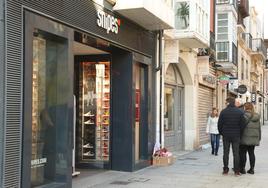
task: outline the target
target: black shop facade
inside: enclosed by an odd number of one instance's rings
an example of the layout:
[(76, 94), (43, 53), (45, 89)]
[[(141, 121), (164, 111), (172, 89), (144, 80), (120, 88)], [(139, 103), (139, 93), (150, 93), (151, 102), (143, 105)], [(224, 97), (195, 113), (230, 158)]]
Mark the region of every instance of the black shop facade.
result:
[[(21, 53), (21, 59), (15, 63), (21, 70), (20, 78), (15, 74), (12, 82), (6, 82), (6, 87), (20, 87), (19, 94), (13, 99), (21, 102), (19, 114), (21, 125), (16, 130), (10, 129), (19, 133), (19, 145), (5, 146), (15, 149), (19, 147), (21, 160), (17, 164), (20, 170), (20, 174), (14, 182), (4, 176), (6, 185), (15, 185), (19, 182), (22, 187), (71, 187), (73, 173), (95, 169), (107, 169), (123, 171), (133, 171), (150, 165), (150, 158), (155, 137), (155, 128), (153, 124), (152, 113), (154, 95), (153, 70), (155, 59), (156, 34), (148, 31), (104, 7), (89, 1), (68, 1), (63, 3), (56, 1), (49, 4), (42, 1), (7, 1), (7, 32), (22, 33), (20, 38), (7, 36), (7, 65), (15, 64), (8, 54)], [(24, 22), (14, 30), (15, 18)], [(15, 42), (24, 48), (15, 50), (16, 46), (11, 46)], [(13, 114), (13, 109), (6, 109), (6, 115)], [(9, 76), (7, 80), (12, 78), (12, 70), (7, 69)], [(7, 158), (15, 154), (6, 152)], [(12, 138), (5, 136), (7, 140)]]

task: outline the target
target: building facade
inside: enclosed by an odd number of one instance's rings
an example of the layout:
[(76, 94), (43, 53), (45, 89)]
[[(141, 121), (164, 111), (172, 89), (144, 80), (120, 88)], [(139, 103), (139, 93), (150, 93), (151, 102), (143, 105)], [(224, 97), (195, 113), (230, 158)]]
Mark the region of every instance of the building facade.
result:
[[(199, 79), (203, 76), (198, 74), (198, 60), (197, 56), (198, 52), (198, 48), (208, 48), (209, 44), (210, 8), (210, 1), (185, 1), (175, 0), (173, 6), (175, 17), (175, 30), (166, 30), (164, 42), (165, 43), (164, 56), (165, 71), (164, 80), (165, 95), (164, 104), (164, 146), (176, 151), (181, 150), (191, 150), (199, 147), (201, 142), (207, 142), (208, 138), (205, 133), (204, 127), (206, 123), (203, 116), (203, 111), (204, 109), (206, 115), (211, 108), (202, 109), (201, 108), (207, 105), (198, 106), (199, 102), (201, 98), (198, 94), (200, 89), (205, 92), (213, 93), (213, 88), (210, 84), (206, 85), (206, 81), (204, 81), (203, 85), (199, 84)], [(171, 74), (176, 75), (177, 80), (171, 84)], [(213, 101), (213, 95), (211, 94), (209, 99), (209, 101)], [(173, 89), (176, 82), (177, 89)], [(199, 108), (202, 112), (202, 114), (198, 113)], [(208, 63), (208, 59), (204, 60)]]
[[(156, 78), (158, 73), (155, 68), (159, 65), (158, 56), (161, 43), (158, 38), (160, 30), (173, 27), (172, 15), (170, 20), (162, 18), (159, 9), (163, 10), (164, 4), (159, 4), (158, 9), (148, 9), (144, 3), (137, 12), (129, 11), (134, 7), (125, 7), (124, 2), (118, 1), (115, 7), (113, 1), (94, 1), (52, 1), (48, 3), (41, 1), (1, 1), (0, 6), (0, 46), (1, 60), (0, 102), (1, 142), (1, 176), (0, 187), (71, 187), (73, 168), (89, 169), (98, 168), (128, 171), (132, 171), (148, 166), (157, 135), (156, 126), (156, 112), (157, 90)], [(149, 19), (139, 19), (145, 23), (127, 19), (128, 15), (134, 18), (142, 14)]]

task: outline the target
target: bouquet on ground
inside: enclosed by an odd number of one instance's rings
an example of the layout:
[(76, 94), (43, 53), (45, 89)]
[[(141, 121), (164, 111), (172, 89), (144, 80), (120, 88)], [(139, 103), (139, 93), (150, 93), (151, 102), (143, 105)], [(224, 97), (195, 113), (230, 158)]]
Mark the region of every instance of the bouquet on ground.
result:
[(169, 151), (165, 148), (161, 148), (161, 147), (160, 143), (156, 143), (154, 147), (153, 156), (156, 157), (167, 157), (172, 156), (172, 153), (171, 152), (167, 152)]

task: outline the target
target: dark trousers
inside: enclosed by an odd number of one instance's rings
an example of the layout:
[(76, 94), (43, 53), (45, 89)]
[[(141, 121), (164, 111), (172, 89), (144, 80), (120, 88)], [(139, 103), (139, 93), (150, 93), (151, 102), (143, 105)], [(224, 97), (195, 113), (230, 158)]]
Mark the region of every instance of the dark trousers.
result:
[(210, 134), (211, 143), (212, 153), (213, 154), (218, 154), (219, 145), (220, 135), (218, 134)]
[(229, 158), (230, 146), (232, 145), (233, 156), (234, 170), (235, 172), (239, 172), (240, 171), (239, 160), (240, 162), (239, 151), (239, 146), (240, 138), (234, 137), (223, 137), (223, 159), (224, 169), (228, 170)]
[(253, 169), (254, 169), (255, 165), (255, 156), (254, 152), (255, 146), (241, 145), (240, 146), (240, 168), (243, 169), (244, 169), (246, 164), (247, 158), (247, 154), (248, 152), (250, 163), (250, 168)]

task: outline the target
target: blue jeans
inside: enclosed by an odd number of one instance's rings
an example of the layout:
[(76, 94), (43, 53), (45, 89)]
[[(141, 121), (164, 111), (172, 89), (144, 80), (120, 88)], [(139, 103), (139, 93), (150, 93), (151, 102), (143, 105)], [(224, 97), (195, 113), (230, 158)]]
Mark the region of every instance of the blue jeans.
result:
[(213, 154), (217, 155), (218, 153), (219, 145), (220, 135), (218, 134), (210, 134), (211, 143), (212, 153)]

